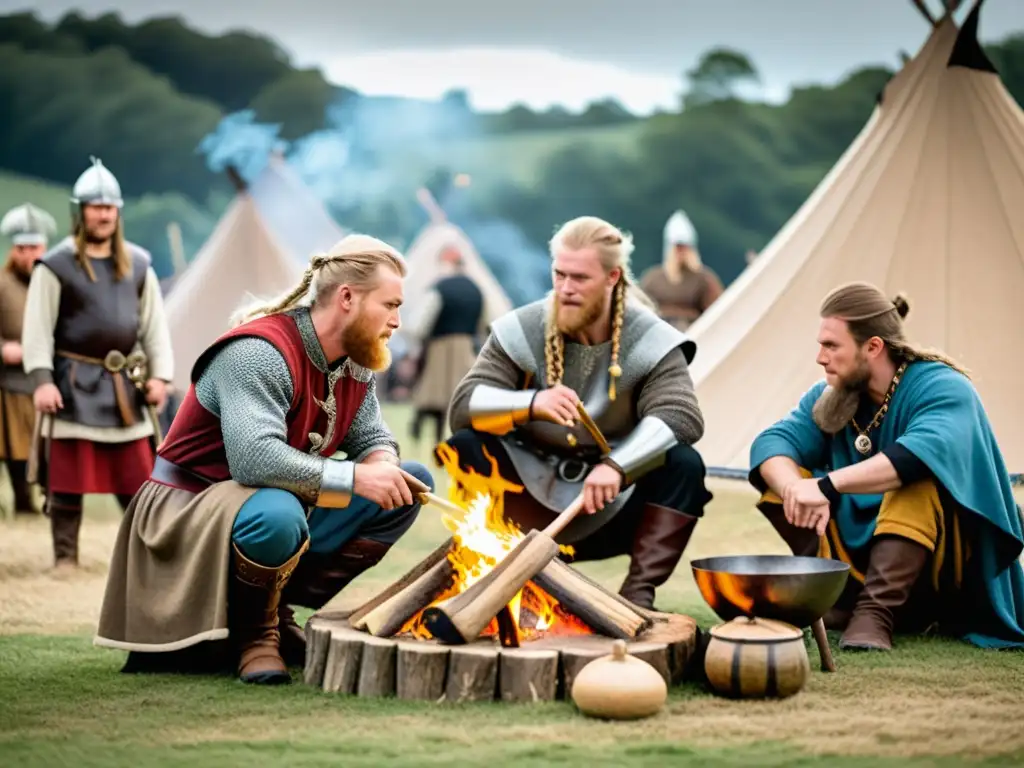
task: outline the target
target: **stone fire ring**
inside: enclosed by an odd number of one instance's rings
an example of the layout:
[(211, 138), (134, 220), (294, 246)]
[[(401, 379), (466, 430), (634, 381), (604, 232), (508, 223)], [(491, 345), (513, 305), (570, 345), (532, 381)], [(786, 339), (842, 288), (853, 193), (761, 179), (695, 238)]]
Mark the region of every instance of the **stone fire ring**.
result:
[[(351, 628), (347, 619), (351, 611), (324, 611), (311, 616), (306, 625), (307, 651), (303, 682), (331, 693), (342, 693), (364, 697), (395, 697), (399, 699), (455, 702), (478, 701), (535, 702), (571, 699), (572, 682), (588, 662), (611, 653), (613, 638), (595, 635), (553, 636), (524, 642), (521, 648), (501, 648), (496, 638), (485, 638), (468, 645), (446, 645), (433, 640), (376, 637), (364, 631)], [(681, 682), (697, 647), (698, 629), (695, 620), (682, 614), (652, 613), (653, 624), (627, 645), (629, 653), (653, 665), (670, 687)]]

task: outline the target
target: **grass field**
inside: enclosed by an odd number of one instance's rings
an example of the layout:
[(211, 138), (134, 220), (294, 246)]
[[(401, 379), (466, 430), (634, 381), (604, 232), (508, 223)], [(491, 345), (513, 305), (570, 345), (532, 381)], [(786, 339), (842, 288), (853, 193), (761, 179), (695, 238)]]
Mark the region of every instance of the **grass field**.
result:
[[(50, 542), (45, 519), (0, 523), (0, 755), (5, 766), (367, 766), (530, 765), (800, 765), (827, 757), (831, 765), (1008, 765), (1024, 763), (1024, 654), (981, 651), (959, 642), (934, 638), (899, 638), (892, 654), (858, 655), (835, 651), (839, 674), (820, 674), (809, 639), (813, 673), (804, 691), (782, 702), (733, 702), (715, 697), (694, 683), (675, 688), (661, 714), (638, 723), (607, 723), (583, 718), (569, 702), (520, 707), (497, 704), (444, 705), (362, 700), (323, 693), (300, 684), (262, 691), (229, 679), (120, 676), (124, 654), (92, 647), (91, 642), (119, 514), (107, 498), (90, 499), (82, 532), (83, 572), (60, 580), (50, 575)], [(784, 552), (783, 544), (753, 508), (749, 488), (713, 480), (714, 498), (688, 549), (687, 559), (716, 554)], [(360, 578), (335, 601), (338, 606), (360, 603), (416, 562), (447, 535), (435, 514), (426, 509), (415, 526), (379, 567)], [(699, 596), (685, 561), (659, 595), (659, 608), (690, 613), (705, 630), (718, 621)], [(579, 567), (608, 587), (617, 588), (626, 569), (625, 557)], [(389, 408), (389, 423), (401, 435), (407, 416), (402, 408)], [(408, 446), (407, 454), (423, 459), (428, 446)]]

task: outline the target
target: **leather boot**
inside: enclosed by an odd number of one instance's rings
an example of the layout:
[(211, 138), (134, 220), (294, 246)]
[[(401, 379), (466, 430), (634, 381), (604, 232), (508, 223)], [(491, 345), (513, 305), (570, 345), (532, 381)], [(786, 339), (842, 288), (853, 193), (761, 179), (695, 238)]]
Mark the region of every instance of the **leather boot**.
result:
[(10, 461), (7, 465), (14, 495), (15, 515), (21, 517), (38, 515), (39, 511), (33, 502), (30, 485), (27, 481), (26, 472), (26, 462), (20, 461)]
[(856, 603), (850, 621), (840, 641), (840, 649), (891, 650), (894, 624), (894, 612), (905, 604), (917, 579), (927, 562), (929, 553), (925, 547), (906, 539), (897, 537), (876, 538), (871, 545), (868, 570), (865, 575), (865, 583)]
[[(817, 556), (819, 548), (819, 538), (813, 530), (798, 527), (793, 525), (786, 520), (783, 508), (780, 504), (767, 503), (758, 507), (762, 513), (787, 545), (795, 556), (802, 556), (813, 557)], [(822, 619), (826, 629), (841, 630), (847, 626), (850, 618), (850, 612), (832, 605)], [(845, 591), (837, 602), (841, 604), (846, 596)]]
[(279, 646), (280, 640), (278, 610), (282, 593), (302, 555), (308, 547), (308, 537), (300, 550), (281, 566), (272, 568), (259, 565), (246, 558), (233, 542), (234, 570), (229, 599), (229, 625), (239, 657), (238, 674), (242, 682), (264, 684), (290, 683), (291, 679), (280, 653)]
[(68, 503), (59, 496), (50, 497), (48, 506), (50, 518), (55, 560), (55, 569), (76, 568), (79, 562), (78, 553), (79, 534), (82, 516), (82, 508), (80, 499), (77, 504)]
[(665, 583), (674, 571), (687, 545), (698, 518), (660, 505), (645, 504), (640, 522), (635, 533), (631, 554), (630, 570), (619, 591), (620, 595), (640, 607), (653, 610), (655, 588)]
[(328, 553), (307, 553), (284, 591), (279, 612), (281, 632), (280, 650), (285, 662), (290, 666), (303, 666), (305, 661), (306, 639), (303, 629), (296, 622), (290, 605), (299, 605), (317, 610), (321, 608), (357, 577), (381, 561), (393, 544), (368, 539), (353, 539), (334, 552)]

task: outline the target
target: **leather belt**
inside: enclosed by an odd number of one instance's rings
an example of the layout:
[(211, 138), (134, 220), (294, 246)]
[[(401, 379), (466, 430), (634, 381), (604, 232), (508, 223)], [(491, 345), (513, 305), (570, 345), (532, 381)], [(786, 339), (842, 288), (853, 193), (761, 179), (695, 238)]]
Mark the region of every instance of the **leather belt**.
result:
[(110, 373), (113, 382), (117, 406), (123, 422), (127, 426), (133, 426), (136, 422), (134, 410), (129, 399), (124, 375), (127, 374), (137, 388), (142, 382), (136, 380), (137, 375), (146, 375), (138, 372), (143, 370), (147, 361), (144, 353), (136, 353), (126, 356), (118, 350), (112, 350), (102, 359), (62, 350), (57, 350), (56, 355), (77, 362), (102, 367)]
[(151, 475), (151, 480), (195, 494), (200, 493), (210, 486), (212, 482), (157, 455)]
[(602, 457), (595, 447), (594, 451), (588, 450), (569, 455), (555, 450), (546, 451), (529, 440), (517, 435), (513, 435), (512, 440), (516, 445), (528, 451), (553, 468), (557, 476), (565, 482), (574, 483), (582, 482), (592, 468), (602, 461)]

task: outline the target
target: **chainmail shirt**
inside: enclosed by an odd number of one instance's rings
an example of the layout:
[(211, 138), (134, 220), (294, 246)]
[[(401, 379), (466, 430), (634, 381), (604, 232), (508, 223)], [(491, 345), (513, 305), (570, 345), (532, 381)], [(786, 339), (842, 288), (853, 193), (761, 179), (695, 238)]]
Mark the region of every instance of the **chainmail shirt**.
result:
[[(241, 337), (231, 341), (218, 351), (196, 383), (195, 395), (202, 406), (219, 418), (229, 470), (233, 479), (246, 486), (283, 488), (292, 492), (309, 503), (314, 503), (319, 494), (326, 461), (336, 460), (305, 453), (288, 445), (286, 419), (293, 395), (293, 384), (288, 366), (283, 356), (269, 341), (254, 337)], [(374, 451), (385, 450), (398, 456), (398, 445), (383, 419), (376, 395), (375, 380), (371, 372), (347, 360), (339, 364), (347, 368), (344, 373), (369, 381), (366, 395), (340, 447), (347, 459), (358, 462)], [(327, 371), (327, 363), (306, 310), (298, 310), (295, 317), (308, 355), (319, 370)]]

